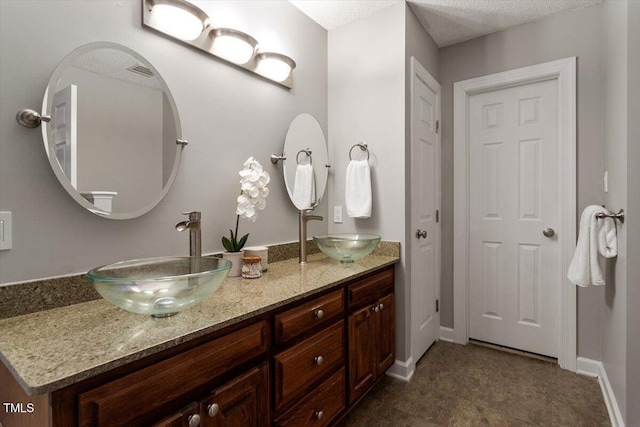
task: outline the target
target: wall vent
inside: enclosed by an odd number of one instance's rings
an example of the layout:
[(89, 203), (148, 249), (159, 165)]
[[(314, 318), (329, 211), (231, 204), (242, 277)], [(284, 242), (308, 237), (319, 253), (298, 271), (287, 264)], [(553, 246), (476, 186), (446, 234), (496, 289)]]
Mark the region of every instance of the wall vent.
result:
[(127, 68), (127, 70), (145, 77), (151, 77), (154, 75), (152, 71), (148, 68), (140, 64)]

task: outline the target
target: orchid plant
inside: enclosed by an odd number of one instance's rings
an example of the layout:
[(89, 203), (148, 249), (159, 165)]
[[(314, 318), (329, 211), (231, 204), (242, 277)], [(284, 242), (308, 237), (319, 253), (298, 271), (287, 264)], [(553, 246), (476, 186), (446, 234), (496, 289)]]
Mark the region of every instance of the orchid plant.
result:
[(266, 198), (270, 192), (267, 186), (270, 180), (269, 175), (255, 158), (251, 157), (244, 162), (243, 168), (239, 173), (240, 177), (241, 191), (237, 199), (236, 220), (235, 233), (230, 228), (230, 238), (222, 236), (222, 243), (225, 249), (229, 252), (238, 252), (242, 250), (250, 234), (248, 233), (238, 239), (238, 227), (240, 217), (251, 220), (254, 223), (257, 217), (257, 210), (263, 210), (266, 205)]

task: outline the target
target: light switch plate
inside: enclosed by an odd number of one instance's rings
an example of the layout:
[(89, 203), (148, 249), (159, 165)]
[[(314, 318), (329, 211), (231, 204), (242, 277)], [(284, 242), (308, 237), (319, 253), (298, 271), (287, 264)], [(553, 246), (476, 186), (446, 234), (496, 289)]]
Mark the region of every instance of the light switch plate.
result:
[(12, 216), (11, 212), (5, 212), (0, 212), (0, 250), (8, 250), (12, 248)]
[(608, 193), (608, 171), (605, 171), (604, 174), (604, 179), (603, 177), (604, 183), (604, 192), (607, 193)]
[(342, 223), (342, 206), (334, 206), (334, 217), (333, 222), (336, 223)]

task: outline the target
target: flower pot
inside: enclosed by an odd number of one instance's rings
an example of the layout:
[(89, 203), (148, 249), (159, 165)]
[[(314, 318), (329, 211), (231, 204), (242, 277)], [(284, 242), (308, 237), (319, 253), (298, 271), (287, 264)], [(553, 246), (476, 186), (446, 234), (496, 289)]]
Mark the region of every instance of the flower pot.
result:
[(222, 253), (223, 258), (232, 261), (232, 266), (228, 273), (228, 277), (236, 277), (241, 275), (243, 261), (244, 251), (232, 252), (226, 251)]

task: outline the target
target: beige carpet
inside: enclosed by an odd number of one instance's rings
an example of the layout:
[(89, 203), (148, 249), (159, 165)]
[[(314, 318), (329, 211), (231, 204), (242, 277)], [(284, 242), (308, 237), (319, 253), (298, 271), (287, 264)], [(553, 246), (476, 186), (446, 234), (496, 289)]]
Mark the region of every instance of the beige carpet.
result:
[(560, 369), (557, 364), (526, 357), (471, 344), (465, 346), (442, 342), (436, 342), (418, 363), (412, 381), (407, 384), (386, 376), (371, 390), (349, 416), (340, 423), (338, 427), (417, 426), (610, 426), (610, 421), (597, 379), (584, 376)]

